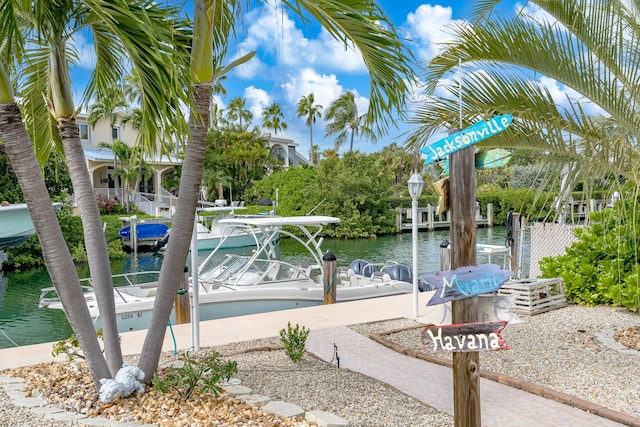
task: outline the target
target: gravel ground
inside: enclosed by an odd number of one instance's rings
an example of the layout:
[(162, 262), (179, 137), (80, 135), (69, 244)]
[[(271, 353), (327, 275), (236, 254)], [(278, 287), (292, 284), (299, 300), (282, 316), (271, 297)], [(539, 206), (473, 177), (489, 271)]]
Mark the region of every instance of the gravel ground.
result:
[[(595, 334), (606, 328), (616, 330), (630, 348), (640, 342), (640, 337), (621, 332), (640, 329), (640, 316), (619, 308), (570, 306), (535, 316), (522, 316), (523, 323), (508, 325), (501, 334), (512, 349), (504, 351), (486, 352), (480, 354), (480, 367), (552, 388), (636, 417), (640, 418), (640, 353), (632, 355), (613, 350), (596, 339)], [(291, 362), (280, 347), (279, 338), (239, 343), (213, 348), (228, 358), (238, 362), (238, 378), (256, 393), (297, 404), (306, 409), (326, 410), (347, 419), (351, 426), (453, 426), (453, 417), (428, 407), (372, 379), (347, 370), (340, 370), (308, 354), (298, 363)], [(2, 373), (25, 378), (33, 396), (42, 396), (60, 408), (127, 421), (147, 422), (165, 426), (242, 426), (311, 425), (302, 419), (279, 419), (249, 408), (240, 401), (225, 396), (216, 399), (197, 396), (187, 404), (173, 395), (159, 395), (148, 392), (139, 397), (127, 399), (112, 405), (103, 405), (98, 402), (86, 374), (70, 364), (58, 363), (31, 367)], [(45, 420), (28, 409), (14, 406), (5, 391), (0, 391), (0, 426), (71, 426), (79, 423)], [(373, 324), (353, 325), (353, 329), (363, 334), (380, 333), (417, 326), (413, 320), (397, 319)], [(388, 340), (409, 348), (420, 349), (420, 329), (413, 328), (384, 336)], [(170, 355), (163, 355), (163, 363), (175, 359)], [(451, 355), (440, 353), (445, 359)], [(262, 351), (247, 351), (258, 348)]]
[[(607, 327), (619, 333), (618, 339), (624, 335), (623, 331), (638, 331), (640, 316), (622, 308), (600, 307), (586, 307), (574, 305), (533, 316), (521, 316), (522, 323), (507, 325), (501, 334), (511, 349), (503, 351), (480, 352), (480, 368), (518, 378), (593, 402), (640, 419), (640, 352), (626, 354), (604, 345), (594, 335)], [(419, 349), (421, 329), (412, 329), (404, 332), (386, 335), (385, 339), (408, 348)], [(640, 348), (640, 333), (632, 336), (626, 335), (626, 340), (620, 341), (631, 348)], [(452, 358), (448, 353), (437, 353), (444, 358)], [(359, 327), (360, 332), (372, 332)]]

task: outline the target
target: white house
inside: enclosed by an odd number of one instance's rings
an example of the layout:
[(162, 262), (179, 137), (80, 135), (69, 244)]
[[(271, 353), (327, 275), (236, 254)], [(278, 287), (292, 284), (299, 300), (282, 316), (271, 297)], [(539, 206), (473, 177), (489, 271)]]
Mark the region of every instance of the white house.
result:
[[(75, 117), (84, 151), (86, 162), (96, 194), (112, 198), (117, 196), (121, 197), (119, 181), (115, 179), (116, 166), (116, 157), (110, 149), (100, 147), (102, 143), (111, 143), (118, 139), (128, 145), (133, 147), (139, 132), (130, 124), (122, 124), (121, 120), (124, 116), (124, 112), (117, 112), (115, 124), (111, 125), (109, 118), (101, 118), (92, 129), (89, 124), (87, 115), (82, 113)], [(160, 186), (164, 174), (183, 162), (177, 157), (158, 154), (152, 157), (146, 156), (145, 161), (151, 168), (151, 174), (140, 181), (135, 191), (135, 203), (149, 214), (156, 214), (155, 210), (157, 206), (171, 206), (171, 194)], [(298, 143), (291, 139), (267, 135), (269, 139), (271, 156), (281, 160), (285, 168), (296, 166), (303, 164), (309, 164), (309, 161), (297, 152)], [(145, 208), (144, 203), (154, 206)]]

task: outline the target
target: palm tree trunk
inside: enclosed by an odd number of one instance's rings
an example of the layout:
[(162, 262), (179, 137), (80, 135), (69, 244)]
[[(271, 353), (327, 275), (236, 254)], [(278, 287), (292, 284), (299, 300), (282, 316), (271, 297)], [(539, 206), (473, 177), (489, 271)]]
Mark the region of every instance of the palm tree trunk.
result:
[(349, 153), (353, 151), (353, 144), (354, 140), (355, 132), (353, 129), (351, 132), (350, 145)]
[(313, 139), (312, 128), (312, 124), (309, 125), (310, 133), (310, 143), (309, 160), (312, 165), (316, 164), (313, 158)]
[(58, 124), (68, 167), (74, 190), (77, 205), (83, 225), (85, 245), (92, 280), (101, 319), (106, 359), (113, 377), (122, 366), (122, 355), (116, 320), (112, 275), (106, 240), (102, 229), (102, 225), (94, 191), (92, 186), (76, 124), (75, 119), (59, 118)]
[(207, 137), (207, 126), (209, 122), (209, 116), (211, 97), (211, 83), (194, 84), (194, 105), (195, 111), (190, 115), (189, 126), (191, 137), (187, 149), (181, 176), (176, 214), (172, 223), (172, 234), (161, 269), (158, 288), (158, 293), (155, 299), (150, 326), (146, 336), (138, 366), (146, 375), (145, 381), (150, 381), (157, 369), (168, 321), (184, 270), (184, 262), (188, 253), (192, 235), (202, 174)]
[(13, 168), (23, 192), (33, 224), (41, 244), (44, 259), (52, 281), (58, 292), (68, 320), (81, 345), (95, 387), (99, 390), (101, 378), (110, 378), (109, 368), (102, 354), (85, 300), (72, 257), (63, 236), (50, 198), (41, 174), (37, 173), (40, 169), (24, 125), (19, 108), (14, 102), (0, 103), (0, 137), (3, 141)]

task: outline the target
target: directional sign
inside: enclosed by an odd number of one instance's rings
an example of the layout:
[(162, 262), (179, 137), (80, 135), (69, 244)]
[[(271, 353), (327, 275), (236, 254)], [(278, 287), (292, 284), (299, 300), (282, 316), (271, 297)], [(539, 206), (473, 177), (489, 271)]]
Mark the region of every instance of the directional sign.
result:
[(444, 303), (444, 302), (462, 299), (483, 294), (497, 291), (501, 286), (505, 282), (512, 276), (510, 270), (501, 270), (499, 265), (492, 264), (483, 264), (479, 266), (469, 266), (461, 267), (455, 270), (450, 270), (429, 274), (424, 274), (422, 278), (437, 289), (427, 306)]
[(505, 350), (510, 348), (504, 340), (499, 334), (506, 325), (507, 321), (499, 321), (495, 322), (480, 322), (456, 325), (432, 326), (426, 327), (422, 334), (422, 339), (423, 347), (426, 351), (431, 352), (449, 351), (456, 352), (471, 352), (482, 351)]
[(433, 143), (419, 150), (426, 155), (425, 164), (429, 164), (444, 158), (454, 152), (458, 151), (492, 136), (505, 130), (513, 120), (513, 116), (506, 114), (505, 115), (497, 116), (487, 121), (481, 121), (465, 129)]
[(487, 169), (499, 167), (504, 166), (511, 160), (511, 153), (507, 150), (500, 148), (477, 152), (475, 158), (475, 165), (477, 169)]

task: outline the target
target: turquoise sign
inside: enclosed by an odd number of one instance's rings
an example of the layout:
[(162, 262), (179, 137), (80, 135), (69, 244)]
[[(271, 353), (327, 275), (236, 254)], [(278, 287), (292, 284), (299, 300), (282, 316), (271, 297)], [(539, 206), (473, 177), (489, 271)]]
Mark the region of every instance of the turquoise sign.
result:
[(513, 116), (507, 114), (498, 116), (486, 121), (481, 121), (465, 129), (433, 143), (419, 150), (426, 155), (425, 164), (429, 164), (442, 159), (453, 153), (490, 137), (505, 130), (513, 120)]

